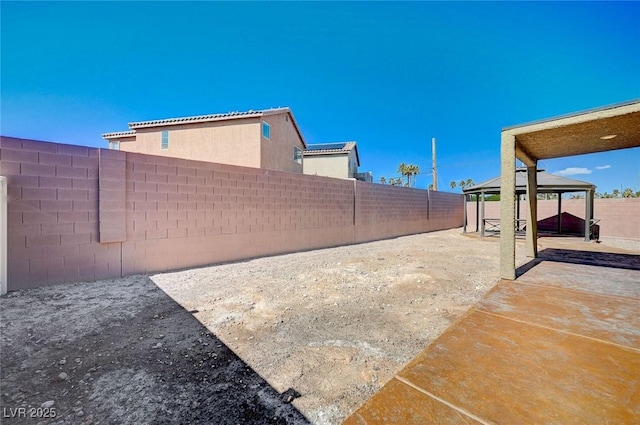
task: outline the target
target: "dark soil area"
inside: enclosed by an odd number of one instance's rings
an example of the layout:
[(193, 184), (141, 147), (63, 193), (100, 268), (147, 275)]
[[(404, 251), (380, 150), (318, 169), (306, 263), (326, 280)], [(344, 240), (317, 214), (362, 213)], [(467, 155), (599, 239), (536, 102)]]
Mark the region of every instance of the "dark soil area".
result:
[[(118, 424), (306, 424), (308, 420), (290, 403), (296, 396), (295, 390), (280, 395), (263, 379), (186, 311), (160, 290), (145, 276), (136, 276), (118, 288), (112, 299), (95, 297), (108, 297), (109, 291), (105, 291), (114, 281), (72, 285), (72, 294), (57, 292), (55, 287), (9, 294), (2, 301), (2, 350), (1, 389), (2, 423)], [(11, 308), (16, 302), (31, 307), (28, 311)], [(136, 297), (120, 297), (128, 289), (136, 293)], [(48, 315), (48, 310), (63, 314)]]

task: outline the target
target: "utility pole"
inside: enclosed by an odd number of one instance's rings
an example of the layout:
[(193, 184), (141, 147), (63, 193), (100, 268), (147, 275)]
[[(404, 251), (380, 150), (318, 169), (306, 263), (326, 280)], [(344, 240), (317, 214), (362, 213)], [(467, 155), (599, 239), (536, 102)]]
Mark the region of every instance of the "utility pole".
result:
[(432, 168), (433, 186), (433, 190), (436, 191), (438, 190), (437, 182), (437, 178), (436, 157), (436, 137), (432, 138)]

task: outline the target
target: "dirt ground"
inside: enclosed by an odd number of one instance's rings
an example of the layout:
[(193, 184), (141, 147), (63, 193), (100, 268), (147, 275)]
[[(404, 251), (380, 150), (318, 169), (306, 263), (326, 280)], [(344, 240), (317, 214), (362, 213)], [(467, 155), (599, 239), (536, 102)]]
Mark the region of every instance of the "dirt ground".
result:
[[(112, 424), (192, 423), (197, 424), (339, 424), (493, 286), (498, 281), (499, 239), (462, 236), (460, 228), (369, 243), (265, 258), (175, 272), (86, 283), (66, 284), (11, 293), (0, 299), (1, 384), (0, 393), (2, 423)], [(521, 241), (518, 245), (517, 262), (524, 261)]]

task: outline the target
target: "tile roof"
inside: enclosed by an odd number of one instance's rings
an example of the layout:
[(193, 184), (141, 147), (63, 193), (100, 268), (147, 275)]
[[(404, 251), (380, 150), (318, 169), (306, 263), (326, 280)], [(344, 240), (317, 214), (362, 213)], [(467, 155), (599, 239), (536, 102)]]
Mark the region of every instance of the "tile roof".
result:
[(216, 121), (235, 119), (258, 117), (280, 113), (291, 112), (287, 106), (282, 108), (276, 108), (261, 110), (251, 110), (243, 112), (234, 111), (234, 112), (223, 113), (174, 118), (147, 121), (133, 122), (128, 124), (131, 129), (160, 126), (164, 125), (192, 123)]
[(346, 142), (339, 142), (331, 143), (313, 144), (307, 145), (307, 148), (303, 152), (303, 156), (329, 155), (331, 154), (348, 153), (353, 150), (355, 151), (358, 167), (360, 164), (359, 156), (356, 142), (352, 141)]
[(103, 138), (108, 139), (118, 137), (126, 137), (135, 136), (136, 132), (133, 130), (129, 131), (113, 132), (101, 134)]

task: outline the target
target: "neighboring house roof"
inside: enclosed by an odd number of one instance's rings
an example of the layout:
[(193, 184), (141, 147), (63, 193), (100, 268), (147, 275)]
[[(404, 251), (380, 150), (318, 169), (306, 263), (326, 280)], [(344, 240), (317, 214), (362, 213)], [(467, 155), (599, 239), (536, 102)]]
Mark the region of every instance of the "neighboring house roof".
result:
[[(574, 191), (583, 191), (589, 189), (595, 189), (595, 185), (591, 183), (551, 174), (539, 169), (537, 175), (537, 192), (542, 193), (569, 192)], [(500, 193), (501, 183), (501, 177), (499, 176), (475, 185), (464, 189), (462, 193), (467, 194), (483, 193), (491, 194)], [(518, 168), (516, 171), (516, 192), (521, 194), (526, 192), (527, 178), (527, 168)]]
[(106, 133), (101, 136), (106, 139), (116, 137), (121, 137), (125, 135), (130, 136), (135, 135), (135, 130), (142, 128), (162, 127), (172, 125), (191, 124), (196, 123), (222, 121), (260, 117), (271, 115), (287, 113), (291, 119), (294, 127), (305, 147), (307, 145), (297, 123), (289, 107), (285, 107), (274, 108), (261, 110), (251, 110), (243, 112), (233, 111), (235, 112), (222, 113), (194, 116), (145, 121), (133, 122), (128, 124), (129, 128), (133, 131)]
[(226, 120), (259, 117), (266, 115), (276, 114), (280, 113), (291, 112), (289, 108), (285, 107), (286, 108), (277, 108), (261, 110), (251, 110), (243, 112), (233, 111), (235, 112), (222, 113), (166, 119), (134, 122), (128, 124), (131, 129), (179, 124), (217, 121)]
[(102, 135), (103, 138), (108, 139), (123, 137), (128, 137), (135, 136), (136, 132), (132, 130), (133, 131), (128, 131), (116, 132), (106, 133)]
[(355, 150), (357, 165), (360, 166), (360, 162), (356, 142), (352, 141), (346, 142), (337, 142), (331, 143), (313, 144), (307, 145), (307, 148), (303, 152), (303, 156), (333, 155), (338, 154), (345, 153), (347, 154), (353, 150), (354, 152)]

